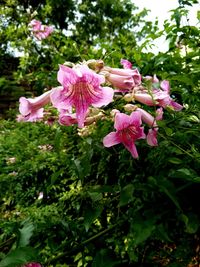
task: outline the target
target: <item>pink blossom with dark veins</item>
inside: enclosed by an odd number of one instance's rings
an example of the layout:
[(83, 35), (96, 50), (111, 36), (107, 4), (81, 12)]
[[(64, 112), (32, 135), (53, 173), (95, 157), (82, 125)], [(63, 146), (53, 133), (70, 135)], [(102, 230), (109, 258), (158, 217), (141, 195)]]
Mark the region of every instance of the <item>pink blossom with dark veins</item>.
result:
[(99, 107), (107, 105), (112, 102), (114, 93), (113, 89), (109, 87), (101, 87), (101, 84), (105, 82), (105, 78), (101, 75), (97, 74), (93, 71), (89, 69), (86, 65), (79, 65), (73, 68), (68, 67), (60, 64), (60, 68), (58, 72), (58, 80), (64, 88), (56, 90), (51, 94), (51, 101), (53, 104), (58, 110), (65, 109), (69, 110), (70, 108), (74, 107), (76, 111), (76, 115), (79, 127), (84, 127), (84, 122), (89, 106)]
[(138, 139), (143, 139), (147, 136), (145, 136), (143, 127), (141, 127), (141, 122), (142, 124), (141, 117), (141, 113), (137, 111), (133, 111), (130, 116), (120, 112), (116, 113), (115, 118), (114, 128), (116, 129), (116, 132), (112, 132), (105, 136), (103, 140), (103, 143), (105, 147), (110, 147), (117, 144), (122, 143), (126, 148), (132, 155), (134, 158), (138, 158), (138, 153), (135, 145), (135, 141)]

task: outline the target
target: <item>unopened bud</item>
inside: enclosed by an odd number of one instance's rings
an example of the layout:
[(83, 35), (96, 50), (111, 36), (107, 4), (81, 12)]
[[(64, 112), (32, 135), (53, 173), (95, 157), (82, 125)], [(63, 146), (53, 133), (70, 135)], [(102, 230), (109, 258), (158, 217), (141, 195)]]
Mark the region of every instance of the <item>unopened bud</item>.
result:
[(102, 69), (103, 69), (104, 65), (104, 64), (103, 60), (97, 60), (91, 59), (93, 60), (88, 60), (87, 63), (88, 67), (98, 72)]
[(64, 65), (70, 67), (74, 67), (74, 63), (68, 61), (64, 62), (63, 66)]
[(133, 100), (133, 95), (129, 93), (124, 96), (124, 100), (127, 102), (132, 102)]
[(104, 116), (103, 112), (99, 112), (98, 114), (90, 117), (87, 117), (85, 121), (85, 125), (89, 125), (104, 117)]
[(111, 117), (115, 117), (116, 114), (120, 112), (119, 110), (115, 109), (113, 109), (110, 113)]
[(135, 111), (138, 107), (135, 105), (130, 104), (126, 104), (124, 107), (125, 111), (131, 112)]
[(188, 120), (189, 118), (189, 121), (199, 123), (200, 121), (198, 117), (194, 115), (190, 115), (192, 116), (189, 116)]

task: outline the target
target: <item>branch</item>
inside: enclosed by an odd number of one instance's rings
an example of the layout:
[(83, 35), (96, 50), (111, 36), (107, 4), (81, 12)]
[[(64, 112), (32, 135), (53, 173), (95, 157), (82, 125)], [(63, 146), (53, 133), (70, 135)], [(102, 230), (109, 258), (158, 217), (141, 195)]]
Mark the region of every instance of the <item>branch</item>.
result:
[(57, 260), (67, 256), (71, 256), (72, 253), (74, 253), (85, 246), (87, 244), (101, 236), (102, 236), (108, 232), (112, 230), (118, 225), (116, 224), (112, 226), (107, 229), (104, 230), (100, 232), (95, 235), (84, 241), (79, 245), (73, 248), (69, 251), (63, 253), (55, 257), (50, 259), (47, 261), (47, 265), (49, 265), (51, 263), (56, 261)]

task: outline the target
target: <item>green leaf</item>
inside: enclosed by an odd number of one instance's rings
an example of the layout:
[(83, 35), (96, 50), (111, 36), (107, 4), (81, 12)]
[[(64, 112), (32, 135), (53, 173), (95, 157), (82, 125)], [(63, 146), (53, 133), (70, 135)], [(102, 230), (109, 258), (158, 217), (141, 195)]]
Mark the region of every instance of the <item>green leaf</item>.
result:
[(50, 176), (51, 182), (50, 186), (54, 184), (58, 178), (63, 172), (64, 168), (61, 168), (61, 169), (56, 172), (55, 172)]
[(19, 247), (24, 247), (28, 245), (31, 237), (33, 233), (34, 227), (33, 223), (29, 221), (26, 221), (24, 224), (23, 228), (19, 229), (20, 235), (18, 246)]
[(197, 19), (200, 20), (200, 11), (198, 9), (197, 14)]
[(162, 225), (164, 224), (159, 224), (161, 225), (158, 225), (157, 229), (156, 229), (159, 236), (162, 241), (163, 241), (163, 240), (168, 242), (172, 242), (172, 241), (169, 237), (167, 233), (167, 229)]
[(114, 193), (115, 191), (113, 187), (108, 185), (95, 185), (91, 187), (90, 188), (90, 192), (105, 193), (109, 192), (110, 193)]
[(175, 189), (173, 185), (170, 181), (166, 180), (162, 180), (159, 185), (160, 191), (165, 193), (171, 200), (175, 205), (177, 208), (181, 210), (181, 208), (176, 197), (176, 193)]
[(93, 202), (101, 200), (103, 198), (103, 194), (102, 193), (94, 192), (88, 192), (89, 195)]
[(0, 267), (12, 267), (16, 266), (21, 265), (28, 262), (35, 261), (37, 260), (38, 262), (37, 254), (36, 250), (30, 247), (25, 247), (21, 248), (17, 248), (17, 249), (13, 251), (8, 254), (7, 255), (0, 263)]
[(91, 207), (87, 209), (86, 208), (84, 215), (84, 224), (86, 232), (88, 231), (91, 225), (94, 221), (96, 219), (99, 217), (102, 211), (102, 207), (98, 207), (94, 208), (95, 207)]
[(200, 222), (196, 214), (190, 213), (186, 215), (183, 214), (183, 217), (182, 217), (184, 220), (186, 226), (186, 230), (184, 230), (188, 233), (193, 234), (197, 232), (200, 225)]
[(111, 251), (107, 249), (101, 249), (96, 255), (93, 261), (92, 266), (93, 267), (101, 267), (103, 266), (108, 267), (112, 267), (116, 266), (116, 261), (114, 259), (112, 251)]
[(166, 133), (168, 136), (172, 136), (173, 132), (173, 130), (172, 129), (168, 127), (164, 127), (164, 129)]
[(169, 162), (173, 163), (174, 164), (181, 164), (182, 163), (182, 159), (181, 161), (180, 159), (175, 157), (171, 157), (169, 160)]
[(128, 204), (129, 203), (134, 200), (133, 194), (134, 188), (133, 184), (129, 184), (125, 186), (122, 190), (120, 194), (120, 199), (119, 206), (123, 206)]
[(183, 179), (189, 181), (198, 183), (199, 181), (200, 183), (200, 178), (194, 170), (185, 168), (180, 168), (182, 169), (179, 169), (175, 171), (173, 176), (175, 176), (177, 178)]
[(134, 240), (134, 244), (137, 245), (143, 242), (148, 239), (151, 235), (155, 227), (154, 223), (155, 224), (154, 220), (148, 219), (150, 220), (144, 220), (141, 218), (137, 218), (131, 225), (131, 229), (133, 236)]

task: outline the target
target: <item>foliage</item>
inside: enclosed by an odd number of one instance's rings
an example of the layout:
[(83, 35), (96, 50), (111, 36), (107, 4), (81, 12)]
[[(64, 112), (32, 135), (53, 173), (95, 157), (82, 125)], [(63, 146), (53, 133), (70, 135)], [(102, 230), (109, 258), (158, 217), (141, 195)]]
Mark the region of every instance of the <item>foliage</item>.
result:
[[(58, 66), (66, 61), (76, 62), (81, 59), (103, 58), (109, 65), (118, 66), (121, 58), (128, 58), (145, 75), (157, 74), (160, 79), (170, 80), (172, 96), (185, 106), (181, 113), (168, 109), (164, 115), (164, 120), (159, 122), (159, 146), (151, 148), (143, 142), (137, 144), (140, 157), (136, 160), (120, 145), (108, 149), (103, 147), (102, 138), (113, 129), (113, 123), (109, 120), (100, 120), (84, 129), (78, 131), (76, 126), (61, 126), (55, 121), (51, 124), (41, 122), (33, 123), (23, 123), (12, 120), (1, 120), (0, 127), (0, 200), (1, 204), (0, 237), (0, 267), (16, 267), (28, 262), (38, 261), (44, 266), (69, 267), (73, 266), (112, 267), (135, 266), (186, 266), (190, 263), (198, 264), (199, 259), (195, 250), (199, 244), (199, 187), (200, 176), (199, 163), (200, 159), (199, 142), (200, 105), (199, 80), (199, 29), (194, 26), (183, 26), (181, 22), (187, 13), (186, 6), (196, 1), (179, 1), (181, 6), (172, 12), (172, 19), (170, 23), (166, 21), (163, 32), (156, 31), (157, 26), (152, 24), (142, 24), (146, 10), (134, 17), (131, 12), (135, 10), (130, 1), (121, 1), (117, 4), (105, 1), (81, 1), (77, 7), (73, 1), (3, 1), (0, 11), (2, 15), (0, 22), (3, 27), (0, 34), (3, 39), (0, 56), (6, 62), (5, 58), (16, 59), (14, 54), (8, 56), (8, 49), (15, 48), (24, 53), (19, 58), (19, 64), (10, 69), (5, 63), (0, 65), (0, 69), (5, 71), (0, 79), (1, 92), (8, 91), (8, 85), (14, 86), (18, 97), (25, 87), (26, 95), (37, 95), (44, 90), (58, 85), (56, 78)], [(38, 42), (30, 36), (27, 26), (36, 7), (39, 19), (48, 24), (53, 24), (56, 29), (50, 38)], [(150, 52), (144, 52), (151, 40), (165, 33), (169, 42), (169, 51), (155, 55)], [(107, 115), (115, 106), (122, 110), (125, 102), (122, 98), (103, 109)], [(72, 36), (67, 36), (63, 33), (73, 21), (77, 28), (72, 30)], [(137, 24), (142, 22), (140, 31), (132, 35)], [(76, 21), (76, 11), (81, 13), (80, 21)], [(60, 9), (61, 2), (66, 9), (65, 15)], [(107, 35), (108, 27), (113, 34)], [(138, 45), (139, 39), (143, 40), (142, 45)], [(8, 76), (12, 78), (8, 84)], [(29, 14), (27, 8), (32, 9)], [(97, 9), (100, 14), (96, 16)], [(120, 15), (123, 10), (124, 17)]]

